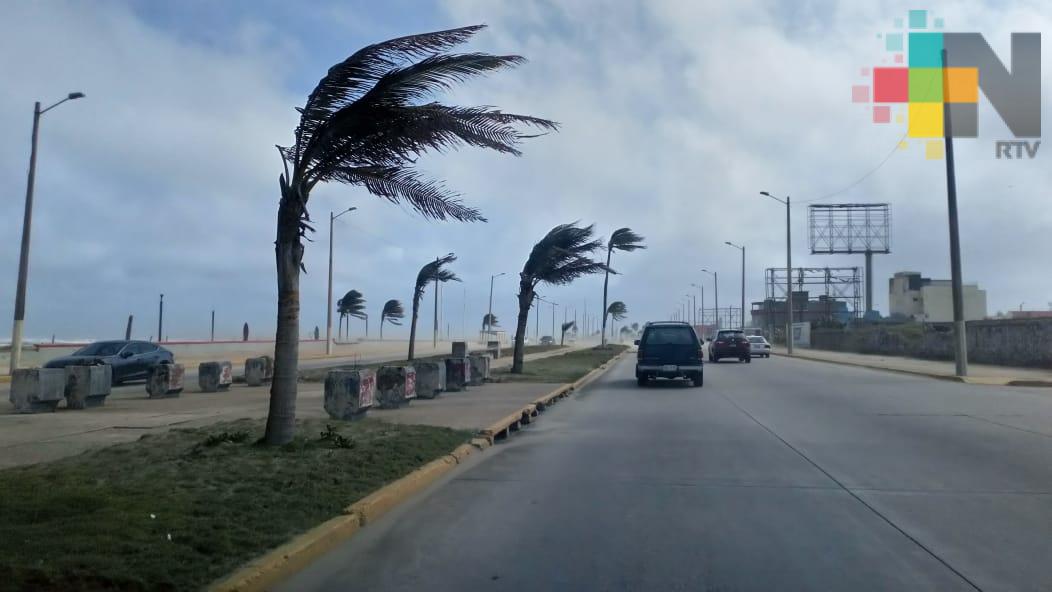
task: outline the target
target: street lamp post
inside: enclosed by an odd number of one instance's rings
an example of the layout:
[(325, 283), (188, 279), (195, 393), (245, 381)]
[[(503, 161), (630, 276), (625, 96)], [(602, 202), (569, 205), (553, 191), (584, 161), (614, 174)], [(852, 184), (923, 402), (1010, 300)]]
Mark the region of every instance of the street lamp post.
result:
[(706, 269), (701, 269), (702, 272), (713, 276), (714, 280), (714, 297), (715, 317), (714, 322), (716, 331), (718, 332), (720, 328), (720, 321), (718, 301), (718, 277), (717, 272), (709, 271)]
[(491, 280), (489, 298), (488, 312), (484, 324), (484, 332), (488, 334), (491, 328), (492, 308), (492, 303), (494, 283), (495, 278), (506, 275), (506, 272), (502, 272), (498, 274), (491, 275)]
[(786, 294), (786, 309), (787, 313), (786, 320), (786, 345), (788, 355), (793, 355), (793, 340), (792, 336), (793, 314), (792, 285), (791, 244), (790, 201), (790, 197), (787, 195), (784, 200), (774, 196), (765, 190), (760, 193), (786, 205), (786, 243), (787, 247), (786, 252), (787, 263)]
[[(437, 349), (437, 341), (439, 329), (439, 280), (436, 273), (435, 283), (434, 308), (433, 346), (433, 348)], [(447, 258), (455, 254), (451, 252), (446, 255)], [(436, 263), (440, 258), (436, 257)]]
[(740, 328), (744, 330), (744, 314), (745, 292), (745, 245), (738, 245), (729, 241), (725, 241), (726, 244), (740, 250), (742, 254), (741, 288), (741, 299), (740, 322)]
[(332, 335), (333, 293), (333, 243), (334, 221), (341, 216), (352, 211), (356, 210), (356, 207), (351, 207), (338, 214), (330, 213), (329, 252), (327, 306), (326, 350), (326, 355), (331, 355), (333, 342)]
[(41, 116), (48, 111), (69, 100), (84, 98), (84, 94), (80, 92), (68, 93), (67, 97), (42, 110), (40, 101), (35, 102), (32, 129), (30, 164), (28, 174), (17, 283), (11, 345), (10, 370), (11, 375), (18, 368), (21, 356), (27, 285), (33, 202), (36, 164), (38, 148), (39, 126)]

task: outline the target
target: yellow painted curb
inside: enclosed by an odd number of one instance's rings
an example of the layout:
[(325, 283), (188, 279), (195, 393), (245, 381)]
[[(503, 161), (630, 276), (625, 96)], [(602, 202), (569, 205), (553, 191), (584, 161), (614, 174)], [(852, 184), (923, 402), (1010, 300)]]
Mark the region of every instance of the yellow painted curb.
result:
[(265, 590), (299, 571), (344, 540), (354, 535), (361, 527), (361, 517), (354, 514), (348, 514), (335, 517), (296, 537), (287, 543), (267, 553), (239, 569), (229, 576), (208, 588), (213, 592), (252, 592)]
[(385, 486), (344, 509), (345, 514), (356, 514), (361, 517), (361, 525), (366, 526), (429, 485), (456, 466), (457, 462), (452, 456), (446, 455), (429, 463), (400, 479)]
[(11, 376), (9, 375), (0, 375), (0, 383), (7, 383), (11, 382)]

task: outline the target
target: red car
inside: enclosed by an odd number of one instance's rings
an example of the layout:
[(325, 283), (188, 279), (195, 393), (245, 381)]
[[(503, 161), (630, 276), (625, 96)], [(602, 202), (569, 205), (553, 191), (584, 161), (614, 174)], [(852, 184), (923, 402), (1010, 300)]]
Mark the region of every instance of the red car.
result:
[(709, 358), (711, 362), (717, 362), (723, 358), (735, 358), (742, 362), (751, 363), (751, 345), (745, 333), (741, 330), (720, 330), (717, 334), (715, 340), (710, 343), (709, 348)]

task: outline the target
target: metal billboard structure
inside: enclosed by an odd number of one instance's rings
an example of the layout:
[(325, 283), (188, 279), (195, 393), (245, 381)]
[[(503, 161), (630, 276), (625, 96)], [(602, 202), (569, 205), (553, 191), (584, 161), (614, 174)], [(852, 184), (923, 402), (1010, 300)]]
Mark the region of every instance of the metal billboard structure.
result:
[(865, 254), (865, 308), (867, 312), (873, 310), (872, 254), (890, 254), (891, 242), (891, 212), (889, 203), (870, 203), (866, 204), (818, 204), (809, 206), (809, 235), (811, 254)]
[[(793, 267), (791, 274), (791, 282), (793, 293), (793, 317), (801, 322), (828, 321), (846, 322), (862, 317), (862, 270), (858, 267)], [(765, 273), (765, 301), (753, 303), (751, 312), (754, 319), (764, 319), (757, 325), (768, 327), (773, 335), (778, 332), (778, 327), (785, 327), (787, 296), (786, 292), (787, 278), (787, 268), (766, 268)]]

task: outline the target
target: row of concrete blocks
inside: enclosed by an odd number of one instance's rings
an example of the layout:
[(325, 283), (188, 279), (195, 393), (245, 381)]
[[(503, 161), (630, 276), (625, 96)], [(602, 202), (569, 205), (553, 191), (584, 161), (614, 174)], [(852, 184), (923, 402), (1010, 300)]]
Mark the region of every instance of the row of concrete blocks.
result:
[[(180, 364), (161, 364), (151, 367), (147, 379), (146, 389), (150, 398), (160, 398), (180, 395), (184, 387), (185, 367)], [(198, 370), (198, 382), (201, 392), (216, 392), (228, 390), (233, 382), (232, 364), (228, 361), (200, 363)], [(246, 359), (245, 365), (245, 383), (249, 386), (261, 386), (273, 378), (273, 360), (269, 355)]]
[[(19, 369), (13, 374), (9, 399), (17, 413), (53, 412), (64, 398), (67, 403), (67, 408), (74, 409), (102, 406), (111, 392), (112, 376), (112, 367), (108, 365), (76, 365), (63, 368), (41, 368)], [(150, 398), (178, 396), (184, 388), (185, 366), (178, 364), (159, 364), (149, 368), (146, 389)], [(215, 392), (228, 389), (232, 382), (232, 364), (228, 361), (202, 363), (199, 367), (199, 385), (202, 392)], [(269, 355), (246, 360), (246, 384), (253, 386), (261, 385), (273, 376), (273, 363)]]
[(489, 378), (491, 357), (487, 354), (473, 354), (466, 357), (451, 357), (439, 362), (424, 361), (404, 366), (382, 366), (376, 371), (369, 369), (346, 370), (338, 369), (330, 371), (326, 377), (324, 389), (324, 408), (331, 418), (342, 420), (350, 420), (363, 417), (370, 408), (392, 409), (407, 405), (414, 398), (434, 398), (444, 391), (463, 391), (469, 386), (480, 386)]

